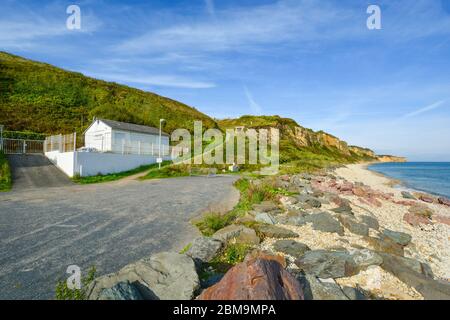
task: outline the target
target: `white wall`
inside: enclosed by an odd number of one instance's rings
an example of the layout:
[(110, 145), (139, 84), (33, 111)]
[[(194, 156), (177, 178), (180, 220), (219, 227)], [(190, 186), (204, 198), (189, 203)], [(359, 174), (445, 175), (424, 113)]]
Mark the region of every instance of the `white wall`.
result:
[[(45, 154), (51, 161), (70, 177), (72, 177), (76, 174), (80, 174), (80, 176), (91, 176), (99, 174), (103, 174), (117, 173), (134, 169), (140, 166), (151, 164), (156, 162), (156, 157), (148, 155), (120, 154), (88, 152), (68, 152), (64, 153), (54, 152), (49, 152)], [(163, 159), (166, 160), (170, 160), (169, 155)]]
[(94, 148), (100, 151), (111, 151), (111, 146), (112, 142), (111, 137), (111, 132), (112, 132), (111, 128), (101, 121), (97, 119), (88, 129), (85, 133), (85, 146), (87, 147)]

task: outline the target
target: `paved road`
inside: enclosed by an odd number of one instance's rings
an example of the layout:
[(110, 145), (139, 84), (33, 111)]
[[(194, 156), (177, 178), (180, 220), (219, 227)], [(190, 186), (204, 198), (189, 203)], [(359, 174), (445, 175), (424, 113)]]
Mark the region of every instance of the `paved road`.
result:
[(116, 271), (127, 264), (156, 252), (167, 250), (179, 250), (199, 234), (188, 220), (210, 207), (217, 206), (230, 208), (237, 202), (239, 194), (231, 185), (238, 178), (230, 176), (207, 177), (193, 177), (144, 181), (129, 181), (83, 186), (75, 185), (56, 188), (46, 188), (22, 190), (16, 188), (12, 192), (0, 194), (0, 299), (50, 299), (54, 297), (54, 287), (58, 278), (66, 277), (65, 271), (68, 265), (75, 264), (86, 270), (94, 264), (100, 274)]
[(44, 155), (38, 154), (27, 154), (25, 155), (8, 155), (8, 160), (12, 170), (12, 177), (14, 182), (13, 187), (14, 190), (20, 190), (47, 187), (59, 187), (71, 185), (74, 183), (61, 171), (48, 160)]

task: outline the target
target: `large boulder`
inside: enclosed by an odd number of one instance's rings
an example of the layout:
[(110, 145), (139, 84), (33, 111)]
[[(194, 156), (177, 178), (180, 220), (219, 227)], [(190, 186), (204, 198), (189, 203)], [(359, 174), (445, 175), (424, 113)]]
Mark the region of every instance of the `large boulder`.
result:
[(284, 253), (294, 257), (297, 258), (301, 257), (304, 253), (311, 250), (307, 245), (293, 240), (279, 240), (274, 243), (273, 247), (276, 251)]
[(198, 298), (200, 300), (303, 300), (304, 298), (300, 285), (296, 279), (282, 267), (282, 265), (275, 260), (258, 258), (254, 258), (245, 261), (231, 268), (219, 282), (211, 287), (203, 291)]
[(349, 299), (338, 284), (334, 280), (330, 279), (319, 279), (313, 275), (309, 274), (300, 274), (296, 276), (302, 287), (304, 294), (305, 300), (349, 300)]
[(308, 195), (299, 195), (297, 198), (300, 203), (304, 203), (313, 208), (320, 208), (322, 204), (320, 200), (319, 200), (315, 197)]
[(427, 300), (450, 300), (450, 283), (447, 281), (433, 280), (429, 275), (419, 272), (411, 267), (410, 263), (405, 263), (405, 260), (393, 255), (387, 255), (383, 254), (383, 261), (382, 268), (393, 275), (406, 284), (414, 288)]
[(340, 235), (344, 235), (344, 229), (339, 221), (335, 219), (332, 215), (326, 212), (321, 213), (308, 215), (309, 216), (304, 217), (304, 221), (312, 224), (312, 229), (324, 232), (336, 233)]
[(359, 223), (356, 219), (349, 215), (345, 214), (338, 215), (338, 219), (342, 225), (346, 228), (352, 233), (363, 236), (368, 236), (369, 234), (369, 227), (363, 223)]
[(378, 238), (374, 237), (366, 237), (364, 238), (373, 249), (373, 250), (386, 253), (394, 254), (399, 256), (403, 256), (404, 252), (403, 248), (404, 247), (393, 241), (387, 237)]
[(260, 240), (256, 233), (253, 229), (246, 227), (242, 225), (238, 225), (232, 224), (221, 229), (214, 233), (212, 237), (221, 241), (225, 243), (233, 239), (238, 243), (256, 245), (260, 243)]
[(104, 289), (99, 294), (98, 300), (142, 300), (142, 297), (139, 291), (133, 284), (128, 281), (124, 281), (116, 284), (113, 287)]
[(356, 249), (351, 251), (351, 255), (353, 259), (359, 270), (364, 270), (373, 265), (381, 265), (383, 262), (382, 256), (379, 254), (371, 250), (367, 249)]
[(408, 212), (404, 214), (403, 219), (406, 222), (412, 226), (416, 226), (415, 227), (422, 225), (421, 224), (425, 225), (432, 224), (431, 220), (425, 216), (413, 214), (413, 213)]
[(434, 213), (432, 209), (430, 209), (427, 205), (421, 204), (413, 204), (409, 209), (409, 213), (419, 216), (425, 217), (427, 218), (431, 218), (433, 214)]
[(382, 239), (385, 237), (402, 246), (406, 246), (407, 245), (411, 242), (412, 238), (412, 236), (408, 234), (401, 232), (393, 231), (388, 229), (384, 229), (382, 233)]
[(223, 245), (222, 241), (214, 238), (206, 237), (197, 238), (193, 241), (191, 246), (185, 254), (189, 256), (197, 262), (204, 263), (211, 261), (215, 257), (217, 256)]
[(127, 282), (131, 283), (136, 287), (143, 299), (148, 300), (188, 300), (193, 298), (195, 292), (199, 289), (200, 284), (193, 259), (185, 255), (171, 252), (162, 252), (126, 266), (118, 272), (100, 277), (94, 280), (88, 289), (87, 294), (88, 299), (93, 300), (98, 300), (105, 289), (112, 288), (122, 282)]
[(261, 233), (264, 237), (275, 238), (294, 238), (299, 236), (298, 234), (292, 231), (285, 228), (280, 227), (271, 225), (260, 225), (262, 226), (258, 226), (258, 232)]
[(353, 276), (359, 272), (357, 265), (350, 254), (344, 251), (313, 250), (307, 252), (301, 257), (295, 261), (296, 265), (307, 274), (311, 274), (317, 277), (326, 279), (327, 278), (337, 278)]

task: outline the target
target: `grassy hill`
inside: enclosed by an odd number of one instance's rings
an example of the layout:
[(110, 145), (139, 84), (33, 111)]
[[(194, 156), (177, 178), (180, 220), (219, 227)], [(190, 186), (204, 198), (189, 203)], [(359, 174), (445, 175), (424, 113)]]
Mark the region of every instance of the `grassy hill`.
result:
[(4, 124), (7, 130), (22, 131), (31, 131), (50, 134), (55, 133), (81, 132), (87, 127), (94, 116), (115, 120), (153, 126), (158, 126), (160, 117), (167, 120), (164, 129), (169, 132), (177, 128), (193, 128), (193, 120), (202, 120), (204, 127), (210, 128), (218, 126), (214, 120), (197, 110), (182, 103), (148, 92), (113, 83), (90, 78), (75, 72), (71, 72), (43, 63), (33, 61), (0, 51), (0, 124)]

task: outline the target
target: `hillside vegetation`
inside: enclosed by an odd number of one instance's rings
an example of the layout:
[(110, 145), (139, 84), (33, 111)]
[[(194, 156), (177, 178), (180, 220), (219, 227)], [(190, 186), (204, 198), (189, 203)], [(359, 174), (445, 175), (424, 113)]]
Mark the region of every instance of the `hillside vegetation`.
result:
[(16, 131), (30, 131), (49, 134), (56, 133), (81, 132), (87, 127), (94, 116), (121, 121), (158, 127), (160, 118), (166, 119), (164, 130), (169, 132), (177, 128), (193, 128), (193, 120), (201, 120), (204, 127), (209, 128), (217, 126), (214, 120), (193, 108), (179, 102), (148, 92), (109, 82), (94, 79), (75, 72), (71, 72), (43, 63), (36, 62), (0, 51), (0, 124), (4, 124), (7, 130)]

